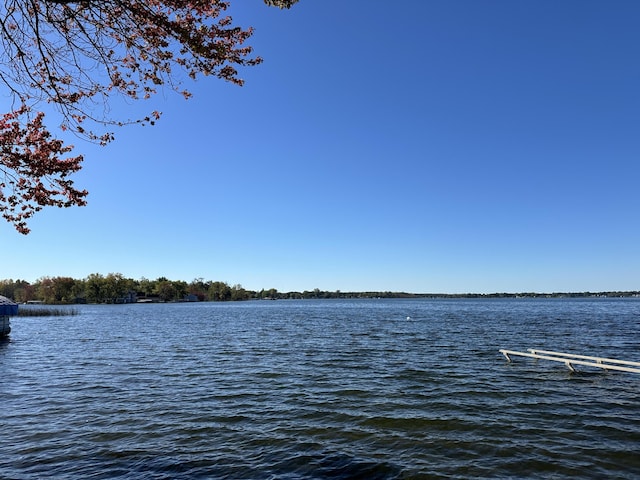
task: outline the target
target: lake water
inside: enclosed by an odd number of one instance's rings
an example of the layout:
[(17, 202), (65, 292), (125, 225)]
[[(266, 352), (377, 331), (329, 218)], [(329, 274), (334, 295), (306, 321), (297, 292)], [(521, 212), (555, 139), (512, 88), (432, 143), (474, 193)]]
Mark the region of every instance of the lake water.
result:
[(324, 300), (149, 305), (79, 306), (75, 317), (13, 319), (11, 341), (0, 344), (0, 479), (68, 478), (73, 479), (331, 479), (510, 478), (640, 478), (640, 374), (588, 369), (575, 374), (559, 363), (519, 358), (508, 364), (498, 348), (522, 350), (532, 347), (640, 361), (640, 299), (486, 299), (478, 300)]

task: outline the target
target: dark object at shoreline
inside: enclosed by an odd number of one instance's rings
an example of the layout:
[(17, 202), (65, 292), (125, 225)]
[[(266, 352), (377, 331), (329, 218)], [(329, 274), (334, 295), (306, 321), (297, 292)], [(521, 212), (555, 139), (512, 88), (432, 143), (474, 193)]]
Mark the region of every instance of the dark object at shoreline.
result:
[(18, 305), (6, 297), (0, 295), (0, 339), (3, 339), (7, 337), (11, 331), (10, 322), (9, 320), (10, 316), (17, 315), (18, 311)]
[(8, 316), (0, 316), (0, 340), (4, 339), (10, 334), (11, 330), (10, 324)]

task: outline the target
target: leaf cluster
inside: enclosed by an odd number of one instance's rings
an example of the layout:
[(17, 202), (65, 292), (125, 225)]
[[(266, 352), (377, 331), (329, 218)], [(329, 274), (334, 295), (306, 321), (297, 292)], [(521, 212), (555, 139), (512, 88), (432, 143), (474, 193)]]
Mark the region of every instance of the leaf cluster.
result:
[(4, 219), (12, 223), (19, 232), (28, 234), (27, 220), (46, 206), (68, 207), (74, 205), (86, 205), (87, 191), (75, 188), (73, 181), (67, 177), (81, 168), (82, 156), (60, 158), (73, 148), (65, 145), (59, 140), (53, 138), (43, 124), (44, 113), (39, 113), (27, 121), (23, 120), (29, 110), (23, 104), (20, 109), (3, 115), (0, 119), (0, 173), (4, 174), (0, 179), (0, 213)]
[[(117, 97), (127, 101), (150, 98), (164, 88), (172, 89), (187, 98), (192, 94), (182, 86), (183, 78), (194, 79), (201, 75), (210, 76), (239, 85), (243, 83), (237, 68), (256, 65), (262, 61), (246, 43), (254, 29), (238, 27), (227, 13), (231, 3), (221, 0), (6, 0), (0, 7), (0, 85), (4, 86), (13, 107), (0, 119), (0, 213), (22, 233), (29, 233), (25, 221), (45, 205), (62, 206), (85, 205), (86, 191), (74, 189), (67, 176), (80, 168), (81, 156), (61, 158), (73, 148), (52, 137), (44, 123), (44, 107), (59, 113), (61, 129), (102, 145), (114, 140), (113, 127), (131, 124), (154, 124), (160, 117), (160, 112), (154, 111), (141, 118), (113, 118), (110, 103)], [(298, 0), (264, 0), (267, 5), (289, 8)]]

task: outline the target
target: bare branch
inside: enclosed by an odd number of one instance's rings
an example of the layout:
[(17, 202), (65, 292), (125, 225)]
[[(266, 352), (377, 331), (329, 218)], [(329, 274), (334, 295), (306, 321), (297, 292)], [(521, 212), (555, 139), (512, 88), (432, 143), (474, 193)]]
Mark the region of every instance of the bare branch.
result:
[[(27, 233), (26, 220), (44, 206), (84, 205), (86, 192), (75, 189), (66, 176), (80, 169), (82, 156), (63, 158), (72, 148), (53, 138), (44, 124), (44, 115), (37, 110), (44, 101), (59, 113), (61, 129), (103, 145), (113, 140), (112, 127), (133, 123), (152, 124), (161, 116), (157, 111), (138, 118), (113, 118), (109, 106), (113, 96), (132, 100), (152, 98), (163, 86), (187, 97), (191, 94), (182, 87), (182, 79), (210, 75), (237, 85), (244, 84), (237, 71), (240, 67), (258, 65), (261, 61), (246, 44), (254, 30), (236, 26), (226, 12), (230, 2), (223, 0), (6, 0), (0, 7), (0, 83), (6, 87), (15, 109), (0, 117), (0, 175), (0, 213), (21, 232)], [(266, 4), (283, 8), (290, 8), (298, 0), (264, 0)]]

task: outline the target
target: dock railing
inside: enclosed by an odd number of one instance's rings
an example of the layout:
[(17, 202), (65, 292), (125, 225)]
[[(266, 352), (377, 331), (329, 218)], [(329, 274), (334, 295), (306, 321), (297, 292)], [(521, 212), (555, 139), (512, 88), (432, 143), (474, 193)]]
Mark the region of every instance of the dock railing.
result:
[(635, 373), (640, 373), (640, 362), (620, 360), (602, 357), (590, 356), (536, 349), (528, 349), (528, 352), (522, 352), (504, 349), (498, 351), (503, 354), (509, 362), (513, 362), (511, 356), (519, 356), (552, 361), (564, 363), (571, 371), (576, 372), (576, 365), (595, 367), (607, 370), (611, 370)]

